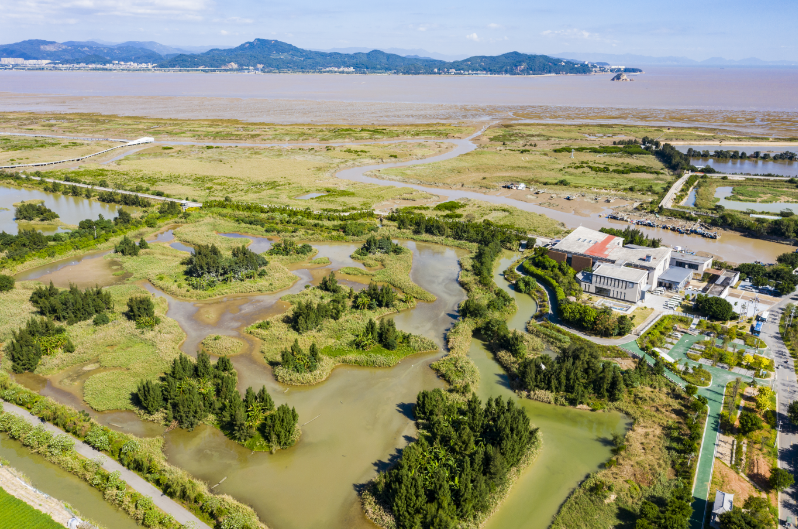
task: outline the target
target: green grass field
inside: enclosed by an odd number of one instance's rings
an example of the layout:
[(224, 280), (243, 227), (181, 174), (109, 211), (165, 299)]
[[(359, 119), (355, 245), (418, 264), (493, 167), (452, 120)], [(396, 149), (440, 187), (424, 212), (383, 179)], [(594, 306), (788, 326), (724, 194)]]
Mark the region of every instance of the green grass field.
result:
[(54, 529), (64, 527), (54, 521), (50, 516), (43, 513), (30, 506), (26, 503), (16, 498), (0, 488), (0, 529)]

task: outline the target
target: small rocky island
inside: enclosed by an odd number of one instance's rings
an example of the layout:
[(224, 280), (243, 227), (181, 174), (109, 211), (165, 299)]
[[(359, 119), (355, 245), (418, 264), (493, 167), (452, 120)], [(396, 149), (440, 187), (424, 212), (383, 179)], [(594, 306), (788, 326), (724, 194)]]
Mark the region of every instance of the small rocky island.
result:
[(635, 79), (630, 78), (625, 75), (625, 73), (618, 73), (618, 74), (614, 76), (611, 80), (612, 81), (632, 81)]

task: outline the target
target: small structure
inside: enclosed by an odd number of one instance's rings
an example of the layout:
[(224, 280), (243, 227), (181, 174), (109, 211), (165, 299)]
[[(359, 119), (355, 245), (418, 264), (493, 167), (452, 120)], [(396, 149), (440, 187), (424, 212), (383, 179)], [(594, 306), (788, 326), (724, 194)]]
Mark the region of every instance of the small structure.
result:
[(592, 272), (585, 270), (581, 271), (576, 277), (584, 291), (589, 293), (636, 303), (641, 299), (644, 286), (649, 275), (648, 271), (635, 268), (625, 267), (602, 263), (597, 266)]
[(720, 529), (720, 525), (719, 516), (732, 510), (733, 508), (733, 503), (734, 495), (717, 490), (711, 517), (710, 526), (715, 528)]
[(660, 275), (657, 281), (657, 286), (676, 291), (683, 290), (692, 277), (693, 273), (690, 269), (670, 267), (661, 275)]
[(696, 255), (677, 252), (673, 252), (671, 256), (671, 267), (685, 268), (691, 270), (700, 276), (705, 272), (711, 268), (713, 261), (713, 257), (703, 257)]
[(708, 285), (705, 290), (706, 295), (716, 297), (725, 298), (728, 294), (730, 290), (739, 279), (740, 275), (740, 272), (729, 270), (723, 270), (718, 274), (713, 274), (713, 278)]

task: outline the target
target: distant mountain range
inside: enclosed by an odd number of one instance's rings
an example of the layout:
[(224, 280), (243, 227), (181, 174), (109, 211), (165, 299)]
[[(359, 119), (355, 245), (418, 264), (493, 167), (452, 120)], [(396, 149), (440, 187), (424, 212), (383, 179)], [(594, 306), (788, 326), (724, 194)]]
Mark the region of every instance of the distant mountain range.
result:
[(389, 71), (404, 74), (431, 74), (454, 70), (460, 72), (480, 72), (515, 75), (530, 74), (587, 74), (593, 70), (588, 65), (541, 55), (531, 55), (512, 52), (497, 56), (476, 56), (457, 61), (446, 61), (420, 57), (409, 57), (377, 50), (352, 53), (324, 52), (303, 49), (277, 40), (256, 39), (231, 49), (213, 49), (201, 54), (184, 54), (173, 57), (159, 64), (160, 67), (177, 68), (221, 68), (230, 66), (261, 68), (265, 70), (288, 71), (317, 71), (329, 69), (347, 69), (360, 72), (384, 72)]
[(586, 52), (565, 52), (554, 54), (553, 56), (571, 60), (584, 61), (589, 61), (593, 63), (608, 63), (612, 65), (620, 65), (633, 64), (637, 66), (643, 65), (678, 66), (798, 66), (798, 60), (794, 61), (785, 60), (775, 61), (766, 61), (754, 57), (738, 60), (732, 60), (719, 57), (710, 58), (702, 61), (698, 61), (684, 57), (672, 56), (659, 57), (630, 54), (610, 54)]
[[(468, 54), (450, 55), (432, 52), (422, 49), (386, 48), (378, 48), (378, 50), (386, 53), (399, 55), (404, 57), (413, 58), (426, 58), (447, 61), (455, 61), (469, 58)], [(345, 54), (360, 53), (366, 53), (373, 50), (372, 48), (362, 47), (350, 47), (346, 48), (318, 49), (313, 49), (313, 51), (317, 51), (331, 53), (341, 53)]]
[[(0, 46), (0, 57), (19, 58), (31, 60), (47, 60), (64, 63), (106, 64), (113, 61), (145, 63), (154, 63), (163, 68), (257, 68), (266, 71), (321, 71), (325, 70), (352, 71), (367, 73), (390, 72), (405, 74), (431, 74), (449, 72), (482, 72), (494, 74), (524, 75), (533, 74), (588, 74), (594, 70), (589, 65), (542, 55), (525, 54), (513, 52), (495, 56), (476, 56), (450, 61), (413, 55), (407, 56), (376, 50), (352, 53), (324, 52), (304, 49), (276, 40), (257, 39), (234, 48), (224, 49), (216, 48), (200, 53), (192, 53), (188, 50), (166, 46), (155, 42), (141, 42), (133, 41), (116, 44), (102, 44), (95, 41), (58, 43), (53, 41), (31, 40)], [(411, 50), (421, 53), (425, 50)]]

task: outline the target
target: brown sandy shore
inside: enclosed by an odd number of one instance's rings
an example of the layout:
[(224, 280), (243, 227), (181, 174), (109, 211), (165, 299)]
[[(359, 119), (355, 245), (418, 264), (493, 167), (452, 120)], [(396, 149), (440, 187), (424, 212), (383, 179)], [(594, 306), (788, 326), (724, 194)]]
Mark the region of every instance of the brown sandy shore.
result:
[(757, 135), (770, 134), (784, 138), (798, 137), (798, 112), (695, 109), (671, 109), (538, 105), (486, 105), (353, 101), (329, 101), (289, 99), (199, 97), (189, 96), (78, 96), (0, 92), (0, 112), (22, 112), (95, 113), (109, 115), (186, 119), (229, 119), (280, 124), (401, 124), (447, 122), (484, 122), (498, 120), (521, 122), (557, 123), (636, 124), (663, 126), (710, 127), (745, 132)]

